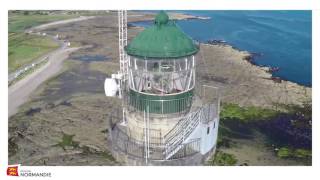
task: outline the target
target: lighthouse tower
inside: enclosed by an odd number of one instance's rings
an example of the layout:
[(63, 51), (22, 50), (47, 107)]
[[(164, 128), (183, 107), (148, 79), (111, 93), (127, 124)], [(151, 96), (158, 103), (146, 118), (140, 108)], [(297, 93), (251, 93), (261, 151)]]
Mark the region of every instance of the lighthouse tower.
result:
[(168, 16), (164, 11), (160, 11), (156, 16), (153, 25), (140, 33), (130, 42), (124, 46), (125, 56), (126, 74), (119, 74), (112, 76), (121, 78), (119, 82), (120, 92), (123, 103), (123, 113), (120, 113), (122, 117), (113, 118), (109, 130), (110, 136), (109, 140), (112, 147), (112, 153), (118, 161), (122, 161), (129, 165), (200, 165), (203, 161), (214, 153), (216, 145), (219, 120), (219, 95), (216, 88), (209, 86), (201, 86), (196, 84), (196, 74), (197, 54), (200, 50), (198, 45), (177, 26), (174, 21), (170, 20)]

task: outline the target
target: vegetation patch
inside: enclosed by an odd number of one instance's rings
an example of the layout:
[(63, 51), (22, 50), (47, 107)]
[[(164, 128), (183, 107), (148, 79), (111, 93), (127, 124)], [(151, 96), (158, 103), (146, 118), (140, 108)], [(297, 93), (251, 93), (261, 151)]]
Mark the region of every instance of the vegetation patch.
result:
[(22, 73), (17, 77), (13, 80), (8, 83), (8, 86), (10, 86), (16, 83), (17, 82), (30, 74), (31, 74), (41, 67), (45, 65), (48, 61), (49, 60), (43, 60), (45, 61), (41, 61), (40, 63), (35, 64), (35, 66), (31, 68), (30, 68)]
[(53, 146), (58, 146), (64, 149), (65, 151), (66, 149), (66, 147), (70, 147), (75, 148), (79, 147), (79, 143), (74, 141), (73, 139), (74, 135), (63, 134), (62, 141), (55, 145)]
[(22, 32), (26, 29), (42, 24), (49, 23), (55, 21), (68, 19), (77, 17), (77, 15), (69, 14), (63, 14), (56, 11), (57, 12), (43, 11), (9, 11), (9, 25), (8, 23), (9, 32)]
[(214, 156), (215, 157), (211, 158), (208, 162), (207, 160), (207, 165), (211, 165), (226, 166), (231, 166), (236, 165), (237, 161), (238, 161), (235, 156), (236, 155), (226, 153), (221, 151), (217, 151)]
[(9, 68), (9, 72), (12, 72), (24, 66), (25, 65), (32, 63), (35, 59), (39, 58), (45, 54), (59, 47), (58, 43), (47, 37), (22, 33), (16, 33), (18, 34), (13, 34), (9, 35), (9, 39), (8, 56), (9, 60), (8, 64)]
[(311, 150), (303, 149), (295, 149), (287, 147), (284, 147), (280, 148), (277, 152), (277, 156), (280, 158), (293, 158), (297, 159), (295, 158), (302, 159), (311, 159), (312, 157), (312, 152)]
[(288, 112), (289, 115), (290, 113), (293, 117), (292, 118), (291, 124), (297, 128), (311, 128), (312, 116), (312, 103), (310, 102), (305, 102), (301, 105), (281, 105), (281, 107), (286, 109)]
[(15, 139), (16, 138), (12, 137), (10, 139), (9, 137), (8, 144), (8, 149), (9, 157), (10, 157), (14, 156), (17, 152), (18, 150), (18, 146), (15, 141)]
[(117, 70), (119, 65), (118, 63), (108, 62), (91, 62), (89, 65), (89, 69), (92, 71), (98, 71), (102, 73), (111, 75), (112, 73), (116, 73), (116, 69)]
[(221, 120), (219, 125), (218, 148), (231, 148), (236, 142), (236, 138), (254, 138), (255, 134), (253, 133), (256, 131), (262, 133), (267, 139), (266, 143), (273, 146), (277, 157), (284, 159), (292, 159), (302, 161), (306, 164), (311, 164), (312, 154), (312, 110), (311, 102), (300, 105), (278, 105), (280, 111), (255, 107), (243, 107), (233, 104), (223, 104), (221, 114)]
[(9, 67), (9, 72), (12, 72), (25, 65), (30, 63), (37, 58), (38, 58), (54, 49), (58, 48), (58, 44), (47, 36), (33, 35), (25, 33), (23, 32), (27, 29), (38, 25), (60, 20), (78, 17), (73, 14), (64, 14), (59, 11), (53, 12), (55, 11), (9, 11), (8, 31), (9, 33), (9, 45), (8, 49), (9, 61), (8, 65)]
[(312, 145), (312, 107), (311, 103), (306, 103), (303, 105), (285, 105), (287, 112), (279, 114), (279, 115), (271, 120), (263, 122), (258, 123), (257, 126), (259, 126), (261, 132), (268, 136), (272, 143), (276, 145), (276, 147), (289, 147), (299, 149), (310, 149), (311, 151)]
[[(232, 142), (231, 139), (228, 138), (220, 135), (219, 137), (218, 135), (217, 146), (218, 148), (223, 147), (230, 148), (232, 146)], [(219, 132), (220, 134), (220, 131)]]
[(222, 120), (225, 119), (236, 119), (241, 121), (242, 122), (247, 122), (259, 120), (263, 120), (270, 119), (274, 117), (279, 114), (279, 112), (275, 110), (270, 109), (266, 109), (258, 107), (251, 106), (249, 107), (240, 107), (239, 105), (233, 104), (223, 104), (222, 107), (221, 114), (220, 112), (220, 117)]
[(246, 139), (250, 139), (254, 137), (254, 131), (257, 127), (255, 126), (256, 122), (260, 122), (262, 121), (271, 119), (279, 114), (279, 112), (271, 109), (265, 109), (257, 107), (241, 107), (235, 104), (223, 104), (220, 116), (219, 134), (218, 145), (228, 147), (232, 146), (232, 139), (237, 138)]
[(89, 147), (88, 146), (85, 146), (81, 147), (82, 151), (82, 155), (86, 155), (93, 154), (100, 156), (103, 158), (113, 162), (116, 162), (116, 160), (109, 151), (102, 151), (96, 152), (98, 151), (93, 150)]

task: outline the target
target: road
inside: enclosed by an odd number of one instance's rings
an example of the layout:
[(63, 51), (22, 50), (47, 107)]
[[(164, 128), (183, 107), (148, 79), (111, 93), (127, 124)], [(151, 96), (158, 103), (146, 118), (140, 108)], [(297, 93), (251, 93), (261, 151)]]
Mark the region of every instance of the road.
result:
[(46, 29), (51, 26), (53, 26), (65, 24), (81, 21), (87, 20), (95, 18), (95, 16), (80, 16), (80, 17), (64, 20), (57, 21), (49, 23), (44, 24), (34, 27), (31, 28), (25, 31), (43, 30)]
[[(9, 101), (8, 108), (8, 116), (9, 118), (13, 115), (18, 112), (18, 108), (23, 104), (29, 100), (29, 97), (32, 92), (35, 91), (38, 86), (59, 72), (63, 65), (63, 61), (69, 56), (69, 54), (81, 48), (80, 47), (72, 48), (68, 47), (66, 42), (61, 41), (60, 48), (52, 52), (51, 52), (44, 56), (48, 58), (48, 62), (44, 65), (37, 69), (31, 74), (22, 79), (9, 87), (8, 94)], [(78, 18), (60, 21), (55, 22), (42, 25), (32, 28), (32, 30), (38, 29), (42, 30), (49, 27), (53, 25), (63, 24), (90, 19), (94, 17), (81, 17)]]

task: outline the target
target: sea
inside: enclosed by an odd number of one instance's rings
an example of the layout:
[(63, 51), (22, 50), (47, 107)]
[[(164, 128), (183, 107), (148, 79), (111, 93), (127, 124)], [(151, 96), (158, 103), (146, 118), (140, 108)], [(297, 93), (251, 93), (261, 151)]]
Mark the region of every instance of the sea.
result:
[[(224, 41), (238, 49), (246, 50), (259, 56), (254, 56), (254, 64), (261, 66), (273, 67), (279, 70), (272, 73), (273, 77), (279, 77), (282, 79), (294, 82), (306, 86), (312, 87), (312, 12), (307, 10), (292, 10), (288, 11), (276, 10), (261, 10), (257, 11), (249, 10), (242, 11), (220, 10), (209, 11), (205, 10), (195, 10), (193, 11), (173, 11), (197, 16), (208, 17), (211, 19), (198, 19), (180, 20), (176, 22), (183, 31), (195, 40), (205, 43), (209, 40), (219, 40)], [(133, 22), (132, 25), (137, 26), (147, 27), (151, 25), (152, 21)]]

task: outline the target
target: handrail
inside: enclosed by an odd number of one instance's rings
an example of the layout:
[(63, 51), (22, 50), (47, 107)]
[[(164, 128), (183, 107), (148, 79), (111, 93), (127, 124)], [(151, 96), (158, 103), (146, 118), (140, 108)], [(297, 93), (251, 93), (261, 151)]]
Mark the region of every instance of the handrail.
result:
[[(179, 153), (186, 150), (186, 146), (192, 142), (186, 142), (191, 134), (197, 128), (200, 123), (207, 123), (212, 120), (219, 115), (219, 111), (220, 101), (219, 92), (215, 91), (216, 95), (214, 102), (209, 103), (202, 107), (197, 109), (181, 119), (164, 137), (164, 138), (159, 140), (160, 143), (151, 143), (150, 146), (152, 151), (150, 159), (157, 160), (168, 160), (173, 159), (180, 156)], [(119, 128), (116, 138), (120, 137), (122, 140), (120, 141), (116, 140), (117, 145), (121, 146), (121, 150), (129, 154), (135, 155), (143, 158), (145, 150), (144, 146), (144, 142), (140, 141), (128, 136), (125, 132), (122, 132)], [(173, 100), (147, 100), (151, 102), (154, 101), (160, 102), (171, 101)], [(204, 88), (214, 88), (215, 90), (219, 90), (216, 87), (204, 86)], [(185, 97), (183, 98), (173, 99), (175, 100), (188, 99), (191, 97)], [(202, 89), (203, 91), (202, 97), (205, 97), (205, 90)], [(118, 136), (120, 131), (124, 135)]]
[(181, 145), (185, 139), (187, 139), (189, 136), (194, 130), (198, 125), (200, 121), (200, 114), (202, 111), (202, 109), (198, 109), (198, 110), (192, 113), (191, 113), (181, 121), (178, 124), (173, 130), (166, 134), (164, 138), (164, 143), (166, 147), (166, 152), (165, 152), (167, 160), (170, 157), (175, 154), (175, 152), (179, 151), (182, 146)]
[(133, 111), (138, 110), (142, 112), (148, 105), (150, 109), (150, 114), (161, 114), (182, 113), (189, 110), (191, 108), (193, 100), (193, 96), (187, 96), (182, 98), (174, 99), (170, 99), (166, 100), (166, 99), (153, 100), (140, 98), (131, 96), (127, 96), (126, 99), (128, 107), (128, 109)]
[[(145, 146), (144, 142), (135, 139), (129, 136), (117, 126), (115, 126), (111, 132), (112, 134), (112, 142), (116, 148), (122, 152), (134, 157), (141, 158), (146, 158), (144, 157), (145, 151)], [(183, 144), (181, 144), (181, 148), (175, 154), (168, 159), (166, 157), (164, 152), (166, 152), (166, 148), (162, 143), (158, 144), (150, 144), (150, 149), (152, 152), (149, 157), (150, 160), (170, 160), (182, 158), (186, 157), (191, 156), (200, 151), (200, 139), (195, 139)]]
[[(157, 71), (148, 71), (137, 69), (131, 70), (134, 72), (140, 73), (143, 74), (149, 74), (147, 73), (154, 74), (162, 74), (160, 75), (165, 74), (180, 73), (190, 72), (190, 71), (194, 69), (194, 67), (190, 67), (192, 68), (188, 68), (187, 70), (183, 69), (185, 70), (168, 71), (159, 71), (161, 72)], [(133, 69), (132, 67), (131, 69)]]
[(186, 117), (181, 120), (176, 124), (174, 128), (169, 131), (164, 137), (164, 143), (167, 148), (166, 151), (166, 156), (167, 160), (169, 158), (177, 152), (181, 148), (181, 144), (187, 139), (200, 123), (200, 122), (204, 124), (208, 123), (208, 122), (213, 120), (218, 115), (216, 110), (215, 104), (206, 104), (206, 105), (195, 111), (191, 113)]

